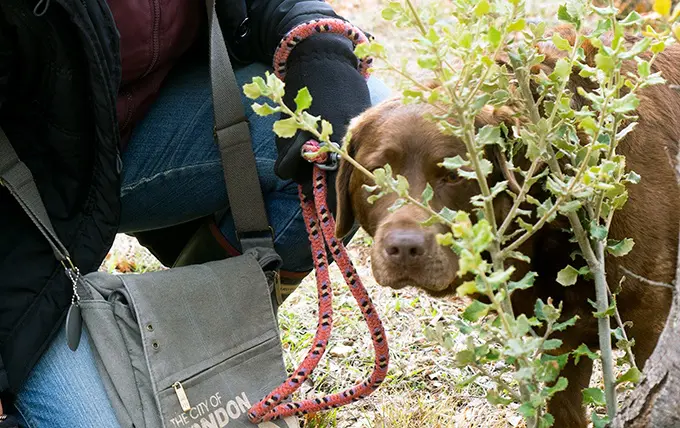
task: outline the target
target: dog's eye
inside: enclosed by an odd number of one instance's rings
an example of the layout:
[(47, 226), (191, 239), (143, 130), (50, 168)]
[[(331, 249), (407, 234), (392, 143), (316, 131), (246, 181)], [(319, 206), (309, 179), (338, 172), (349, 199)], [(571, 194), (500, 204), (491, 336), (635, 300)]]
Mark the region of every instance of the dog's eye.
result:
[(443, 177), (443, 181), (444, 181), (447, 183), (454, 183), (458, 181), (460, 177), (459, 176), (456, 172), (449, 172), (448, 174)]

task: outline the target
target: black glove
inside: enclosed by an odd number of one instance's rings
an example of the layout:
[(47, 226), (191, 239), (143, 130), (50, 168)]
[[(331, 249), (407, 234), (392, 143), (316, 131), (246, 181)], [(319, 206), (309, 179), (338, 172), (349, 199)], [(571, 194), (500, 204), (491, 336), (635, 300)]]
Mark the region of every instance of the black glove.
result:
[[(312, 104), (308, 112), (330, 122), (333, 127), (332, 141), (340, 144), (351, 119), (370, 107), (370, 96), (366, 81), (357, 69), (358, 60), (354, 54), (352, 42), (340, 35), (329, 33), (313, 34), (298, 44), (292, 51), (287, 61), (285, 82), (286, 92), (283, 101), (291, 108), (295, 107), (294, 99), (299, 89), (307, 87), (313, 99)], [(308, 197), (312, 197), (312, 175), (313, 165), (301, 156), (301, 146), (312, 137), (308, 133), (299, 131), (293, 138), (277, 138), (278, 158), (275, 164), (275, 173), (283, 179), (291, 179), (303, 186), (303, 191)], [(336, 171), (327, 171), (329, 208), (334, 214), (336, 205), (335, 186)]]

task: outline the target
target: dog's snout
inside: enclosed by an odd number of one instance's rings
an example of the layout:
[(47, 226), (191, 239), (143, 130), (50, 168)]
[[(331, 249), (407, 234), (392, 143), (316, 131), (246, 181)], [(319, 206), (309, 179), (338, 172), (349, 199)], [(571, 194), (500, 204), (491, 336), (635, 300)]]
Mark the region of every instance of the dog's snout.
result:
[(384, 247), (386, 255), (392, 263), (409, 264), (419, 262), (427, 252), (428, 238), (424, 231), (415, 229), (397, 229), (389, 232), (385, 237)]

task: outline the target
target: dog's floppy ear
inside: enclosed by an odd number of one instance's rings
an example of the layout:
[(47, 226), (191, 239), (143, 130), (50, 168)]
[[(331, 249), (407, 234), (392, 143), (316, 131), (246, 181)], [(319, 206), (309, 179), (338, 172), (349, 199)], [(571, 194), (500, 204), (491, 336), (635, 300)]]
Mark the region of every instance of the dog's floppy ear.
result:
[[(346, 142), (348, 155), (355, 159), (360, 147), (364, 144), (372, 144), (369, 140), (373, 139), (374, 143), (379, 137), (377, 128), (386, 112), (393, 109), (402, 102), (396, 96), (382, 102), (372, 107), (353, 119), (348, 126)], [(336, 227), (335, 234), (337, 238), (343, 238), (352, 231), (355, 221), (355, 215), (352, 202), (352, 192), (362, 190), (352, 188), (352, 178), (356, 168), (348, 161), (341, 159), (336, 180), (337, 207), (336, 216)]]
[[(350, 184), (353, 173), (355, 169), (353, 165), (345, 159), (341, 158), (336, 179), (336, 225), (335, 234), (337, 238), (342, 239), (352, 230), (355, 220), (355, 216), (352, 205)], [(354, 118), (350, 123), (347, 130), (346, 147), (349, 156), (355, 158), (361, 140), (362, 128), (366, 126), (368, 113), (367, 114)]]

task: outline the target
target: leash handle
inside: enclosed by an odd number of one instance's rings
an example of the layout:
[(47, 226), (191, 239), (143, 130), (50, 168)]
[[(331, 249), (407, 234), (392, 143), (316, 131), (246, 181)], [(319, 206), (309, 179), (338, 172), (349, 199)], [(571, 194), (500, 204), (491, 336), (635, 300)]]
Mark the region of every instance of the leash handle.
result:
[[(315, 164), (314, 169), (314, 201), (308, 200), (299, 186), (299, 194), (315, 262), (319, 300), (319, 320), (313, 346), (301, 364), (287, 380), (249, 410), (248, 416), (251, 422), (259, 423), (293, 415), (298, 416), (339, 407), (369, 396), (384, 380), (388, 370), (389, 358), (388, 344), (382, 323), (365, 288), (352, 263), (342, 242), (334, 236), (335, 222), (326, 202), (327, 192), (326, 173)], [(375, 356), (375, 365), (369, 378), (353, 387), (342, 392), (323, 397), (295, 402), (279, 404), (298, 389), (314, 370), (325, 351), (332, 329), (332, 291), (324, 240), (329, 246), (332, 256), (341, 270), (353, 296), (358, 304), (371, 333)]]

